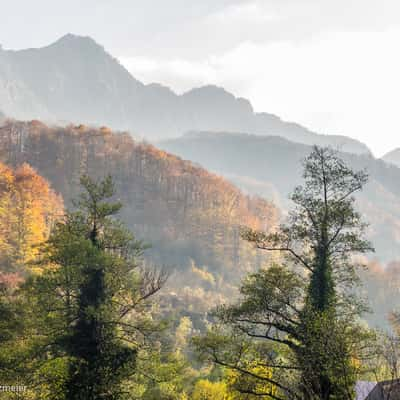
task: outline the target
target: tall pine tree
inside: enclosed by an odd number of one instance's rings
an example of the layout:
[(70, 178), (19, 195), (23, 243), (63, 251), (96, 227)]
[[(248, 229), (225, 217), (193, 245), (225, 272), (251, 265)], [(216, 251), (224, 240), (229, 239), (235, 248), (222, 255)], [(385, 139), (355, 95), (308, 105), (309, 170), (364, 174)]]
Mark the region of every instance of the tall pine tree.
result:
[[(44, 271), (41, 275), (32, 277), (26, 284), (25, 289), (37, 315), (37, 334), (41, 342), (40, 348), (45, 349), (37, 364), (48, 376), (49, 381), (55, 377), (59, 383), (49, 382), (50, 398), (64, 398), (71, 400), (120, 399), (124, 391), (122, 382), (135, 372), (137, 355), (141, 345), (156, 328), (149, 317), (147, 300), (161, 288), (167, 278), (164, 273), (142, 268), (138, 262), (144, 248), (115, 217), (122, 204), (110, 201), (114, 193), (114, 186), (110, 177), (96, 183), (86, 176), (80, 180), (84, 190), (76, 204), (76, 211), (67, 213), (63, 221), (57, 223), (43, 249), (41, 261)], [(51, 373), (58, 368), (46, 368), (46, 364), (53, 366), (57, 364), (62, 372), (53, 377)]]

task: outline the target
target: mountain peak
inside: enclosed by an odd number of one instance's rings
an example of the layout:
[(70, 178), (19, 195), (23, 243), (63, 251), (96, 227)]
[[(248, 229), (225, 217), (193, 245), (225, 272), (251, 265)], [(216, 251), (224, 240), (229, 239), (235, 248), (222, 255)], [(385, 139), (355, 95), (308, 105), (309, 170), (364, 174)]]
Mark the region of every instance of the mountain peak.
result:
[(395, 165), (399, 167), (400, 167), (400, 148), (397, 148), (385, 154), (382, 158), (383, 160), (387, 162)]
[(103, 50), (105, 49), (100, 45), (92, 38), (89, 36), (83, 36), (70, 33), (67, 33), (49, 46), (47, 47), (77, 47), (81, 49), (84, 48), (95, 48)]
[(155, 84), (145, 85), (136, 79), (119, 62), (91, 37), (68, 33), (47, 47), (14, 51), (0, 52), (0, 58), (8, 58), (4, 63), (8, 68), (0, 68), (0, 87), (7, 89), (0, 91), (0, 107), (7, 116), (23, 119), (41, 119), (105, 125), (118, 129), (134, 131), (148, 139), (157, 139), (179, 136), (190, 130), (201, 131), (243, 132), (266, 136), (281, 136), (293, 141), (307, 144), (332, 145), (345, 151), (359, 153), (369, 153), (368, 148), (358, 141), (344, 137), (319, 135), (297, 124), (286, 122), (271, 114), (255, 112), (249, 100), (236, 96), (220, 86), (208, 85), (192, 89), (179, 96), (165, 86)]
[(55, 43), (67, 43), (77, 41), (88, 41), (95, 42), (92, 38), (88, 36), (78, 35), (71, 33), (66, 33), (66, 34), (59, 38)]
[(213, 96), (218, 95), (216, 96), (231, 97), (235, 97), (225, 89), (222, 87), (215, 85), (209, 84), (207, 85), (202, 86), (194, 88), (193, 88), (183, 94), (183, 96), (191, 96), (195, 95), (195, 96), (199, 95), (206, 96)]

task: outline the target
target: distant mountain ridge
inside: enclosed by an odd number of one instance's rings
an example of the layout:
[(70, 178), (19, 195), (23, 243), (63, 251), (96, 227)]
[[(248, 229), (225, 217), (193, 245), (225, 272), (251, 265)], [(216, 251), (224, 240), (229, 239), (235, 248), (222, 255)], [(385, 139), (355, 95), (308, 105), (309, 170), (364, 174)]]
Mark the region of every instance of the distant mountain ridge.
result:
[(146, 85), (134, 78), (122, 65), (91, 38), (67, 34), (51, 45), (41, 48), (15, 51), (11, 50), (0, 50), (0, 109), (8, 116), (20, 119), (39, 119), (57, 123), (72, 122), (111, 126), (117, 129), (130, 131), (149, 140), (177, 137), (190, 130), (245, 132), (261, 135), (277, 135), (299, 143), (326, 145), (330, 144), (346, 152), (361, 153), (371, 153), (366, 145), (354, 139), (337, 135), (323, 135), (315, 133), (297, 124), (283, 121), (277, 116), (266, 113), (255, 113), (249, 100), (236, 97), (222, 88), (210, 85), (191, 90), (179, 96), (168, 88), (158, 84)]
[(382, 160), (400, 167), (400, 148), (397, 148), (385, 154), (382, 158)]
[[(311, 151), (311, 146), (292, 142), (281, 137), (267, 136), (269, 137), (225, 132), (192, 132), (180, 138), (166, 140), (158, 143), (159, 147), (202, 166), (229, 179), (236, 185), (249, 193), (259, 195), (273, 200), (283, 208), (288, 208), (289, 204), (287, 197), (294, 187), (302, 182), (302, 169), (301, 162)], [(358, 197), (358, 205), (366, 221), (371, 224), (368, 230), (368, 234), (376, 249), (376, 256), (383, 261), (390, 261), (399, 257), (400, 251), (400, 238), (398, 234), (400, 227), (400, 168), (375, 158), (368, 154), (359, 154), (341, 153), (341, 157), (355, 170), (366, 169), (370, 176), (369, 183)]]

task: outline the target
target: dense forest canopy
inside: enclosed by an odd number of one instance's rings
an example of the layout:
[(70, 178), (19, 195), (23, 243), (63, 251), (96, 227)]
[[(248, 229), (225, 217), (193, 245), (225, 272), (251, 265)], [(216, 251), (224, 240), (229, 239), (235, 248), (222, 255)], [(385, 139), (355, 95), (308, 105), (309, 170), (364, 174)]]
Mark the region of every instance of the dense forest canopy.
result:
[[(353, 194), (361, 190), (367, 181), (366, 171), (353, 172), (333, 149), (315, 147), (304, 163), (304, 186), (295, 187), (291, 200), (296, 207), (285, 217), (272, 202), (245, 194), (227, 180), (146, 143), (134, 140), (128, 133), (84, 126), (50, 127), (38, 121), (24, 122), (9, 120), (0, 128), (0, 215), (1, 239), (0, 311), (8, 317), (0, 323), (0, 375), (5, 381), (14, 376), (28, 385), (25, 398), (61, 400), (101, 399), (172, 400), (204, 399), (239, 400), (270, 399), (325, 400), (353, 399), (356, 379), (389, 378), (396, 370), (385, 355), (395, 339), (373, 332), (364, 321), (387, 328), (391, 324), (397, 329), (398, 266), (394, 261), (387, 270), (359, 255), (373, 248), (362, 236), (366, 227), (356, 209)], [(372, 287), (375, 293), (374, 314), (369, 317), (363, 299)], [(358, 288), (357, 274), (367, 285)]]
[(206, 310), (206, 306), (200, 305), (205, 301), (220, 301), (227, 289), (229, 293), (245, 271), (261, 264), (263, 258), (239, 238), (241, 226), (249, 226), (255, 229), (271, 229), (276, 225), (279, 213), (272, 203), (257, 197), (245, 195), (228, 181), (197, 166), (143, 142), (136, 141), (127, 133), (115, 133), (107, 128), (97, 129), (85, 126), (49, 127), (38, 121), (26, 122), (9, 121), (0, 128), (0, 160), (16, 168), (27, 163), (52, 184), (53, 190), (62, 196), (67, 207), (73, 206), (70, 201), (80, 193), (79, 180), (83, 174), (97, 179), (109, 174), (113, 176), (118, 200), (126, 205), (121, 212), (121, 216), (129, 228), (141, 239), (153, 246), (145, 252), (149, 262), (167, 265), (171, 271), (178, 270), (182, 271), (171, 281), (170, 286), (182, 289), (188, 287), (197, 290), (179, 290), (179, 301), (195, 302), (195, 308)]
[[(271, 203), (258, 197), (246, 196), (226, 180), (195, 165), (140, 141), (135, 141), (128, 133), (116, 133), (107, 128), (97, 129), (85, 126), (50, 127), (38, 121), (26, 122), (9, 121), (0, 128), (0, 160), (21, 171), (33, 168), (50, 183), (55, 193), (60, 194), (67, 206), (71, 204), (71, 199), (79, 193), (79, 179), (82, 174), (101, 177), (108, 173), (114, 176), (119, 200), (127, 205), (121, 210), (124, 221), (141, 238), (153, 246), (145, 252), (149, 262), (166, 264), (171, 270), (181, 271), (169, 283), (168, 303), (171, 295), (178, 308), (185, 309), (187, 304), (193, 304), (193, 310), (205, 312), (210, 303), (219, 302), (235, 293), (234, 287), (246, 271), (251, 271), (264, 263), (265, 257), (240, 240), (240, 227), (247, 226), (256, 229), (272, 229), (280, 218), (278, 208)], [(249, 191), (261, 193), (269, 182), (279, 188), (276, 200), (282, 199), (291, 182), (295, 185), (299, 180), (299, 169), (294, 167), (297, 160), (306, 154), (307, 148), (277, 138), (258, 139), (266, 157), (252, 159), (257, 169), (255, 185), (249, 189), (249, 180), (241, 180), (238, 175), (229, 175), (226, 171), (248, 175), (253, 174), (249, 163), (234, 163), (240, 148), (254, 144), (251, 136), (237, 135), (230, 146), (226, 145), (227, 135), (209, 135), (191, 135), (182, 140), (166, 142), (162, 145), (229, 176)], [(368, 230), (378, 247), (375, 261), (364, 258), (363, 262), (372, 267), (360, 272), (366, 286), (362, 291), (369, 300), (375, 312), (367, 317), (375, 326), (388, 327), (387, 317), (396, 306), (397, 285), (382, 267), (384, 260), (393, 258), (381, 257), (380, 244), (388, 246), (396, 221), (387, 206), (396, 203), (385, 201), (385, 211), (369, 198), (376, 188), (381, 187), (382, 193), (393, 193), (397, 168), (387, 166), (382, 162), (366, 164), (367, 158), (343, 155), (354, 166), (377, 165), (373, 169), (373, 179), (356, 204), (361, 205), (372, 224)], [(268, 186), (268, 197), (273, 199), (273, 186)], [(54, 201), (44, 201), (44, 206), (52, 208)], [(42, 191), (35, 201), (39, 202), (46, 191)], [(277, 153), (275, 141), (281, 143)], [(257, 185), (263, 178), (264, 186)], [(370, 297), (372, 287), (375, 295)], [(273, 147), (264, 147), (264, 142)], [(185, 152), (180, 146), (185, 143)], [(241, 145), (235, 147), (237, 140)]]

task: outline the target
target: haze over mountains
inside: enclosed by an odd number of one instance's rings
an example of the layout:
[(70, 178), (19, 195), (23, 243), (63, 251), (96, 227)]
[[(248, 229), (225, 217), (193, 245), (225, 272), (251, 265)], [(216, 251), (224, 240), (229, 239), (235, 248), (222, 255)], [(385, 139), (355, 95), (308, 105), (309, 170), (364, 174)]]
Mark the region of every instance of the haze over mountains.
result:
[(389, 152), (382, 157), (383, 160), (387, 162), (395, 165), (399, 167), (400, 167), (400, 148), (397, 148)]
[[(362, 199), (362, 206), (372, 223), (370, 236), (375, 240), (379, 256), (386, 260), (395, 259), (400, 249), (400, 241), (396, 232), (400, 224), (400, 193), (396, 186), (400, 178), (400, 169), (374, 159), (366, 145), (348, 137), (316, 134), (297, 124), (285, 122), (275, 115), (254, 112), (248, 100), (236, 97), (223, 89), (213, 86), (201, 87), (180, 95), (159, 84), (146, 85), (137, 80), (115, 59), (91, 38), (68, 34), (49, 46), (42, 48), (16, 51), (0, 49), (0, 109), (5, 115), (19, 119), (38, 119), (51, 122), (102, 125), (128, 131), (134, 135), (157, 143), (166, 150), (201, 164), (212, 171), (222, 174), (246, 191), (274, 200), (285, 208), (287, 195), (294, 186), (300, 182), (300, 161), (310, 150), (310, 144), (331, 145), (344, 152), (360, 155), (344, 155), (354, 168), (366, 168), (371, 172), (372, 181)], [(386, 158), (393, 163), (396, 157)]]
[(8, 116), (20, 119), (37, 119), (59, 123), (70, 122), (105, 125), (118, 129), (128, 130), (141, 137), (151, 140), (179, 136), (188, 131), (194, 130), (244, 132), (262, 135), (278, 135), (299, 143), (326, 145), (330, 144), (344, 151), (356, 153), (369, 153), (367, 146), (356, 140), (343, 136), (317, 134), (297, 124), (283, 121), (277, 116), (266, 113), (255, 113), (249, 101), (242, 98), (237, 98), (223, 89), (215, 86), (207, 86), (194, 89), (182, 95), (178, 95), (168, 88), (158, 84), (146, 85), (137, 80), (96, 42), (90, 38), (68, 34), (49, 46), (42, 48), (16, 51), (8, 50), (0, 50), (0, 110)]
[[(211, 289), (216, 296), (216, 286), (220, 292), (227, 290), (239, 280), (247, 269), (253, 268), (261, 262), (262, 257), (256, 255), (253, 248), (240, 239), (240, 227), (244, 225), (267, 231), (277, 224), (278, 211), (272, 203), (259, 197), (245, 195), (228, 181), (190, 163), (147, 144), (135, 140), (127, 134), (118, 133), (105, 128), (97, 129), (81, 126), (49, 127), (38, 121), (26, 122), (10, 121), (0, 127), (0, 161), (12, 167), (28, 164), (50, 182), (51, 186), (64, 200), (66, 207), (72, 207), (70, 200), (80, 193), (79, 177), (87, 175), (99, 180), (109, 173), (113, 177), (118, 198), (124, 205), (120, 215), (126, 226), (134, 232), (137, 238), (153, 246), (146, 251), (147, 260), (163, 266), (171, 273), (179, 269), (179, 277), (172, 279), (170, 287), (178, 287), (181, 291), (187, 286), (201, 290)], [(202, 277), (202, 272), (216, 281), (212, 284)]]
[[(179, 138), (164, 141), (158, 144), (163, 149), (200, 164), (209, 170), (227, 177), (238, 186), (250, 193), (260, 195), (273, 200), (283, 208), (288, 208), (288, 196), (295, 186), (300, 184), (302, 180), (301, 160), (312, 150), (310, 146), (292, 142), (280, 137), (265, 137), (246, 134), (218, 133), (210, 132), (192, 132)], [(342, 156), (354, 170), (366, 169), (371, 177), (368, 184), (358, 197), (358, 205), (365, 219), (370, 225), (368, 232), (369, 237), (373, 241), (376, 251), (375, 257), (385, 261), (390, 261), (397, 258), (400, 253), (400, 239), (398, 233), (400, 229), (400, 169), (396, 166), (374, 158), (368, 154), (358, 154), (342, 153)]]
[[(262, 260), (240, 241), (239, 225), (252, 225), (263, 229), (275, 225), (279, 212), (270, 200), (285, 210), (288, 206), (287, 196), (301, 180), (301, 161), (310, 151), (313, 144), (330, 145), (342, 151), (342, 156), (355, 169), (366, 168), (371, 176), (370, 182), (359, 198), (358, 206), (369, 223), (368, 234), (376, 249), (376, 257), (383, 262), (397, 260), (400, 253), (400, 169), (394, 165), (400, 160), (398, 152), (385, 156), (385, 161), (375, 159), (366, 145), (349, 137), (317, 134), (297, 124), (283, 121), (275, 115), (255, 112), (248, 100), (236, 97), (222, 88), (207, 85), (180, 95), (159, 84), (146, 85), (134, 78), (123, 66), (92, 39), (68, 34), (48, 47), (16, 51), (0, 49), (0, 122), (0, 160), (14, 167), (26, 161), (50, 181), (56, 191), (62, 194), (66, 203), (77, 191), (79, 177), (83, 172), (98, 177), (110, 172), (114, 177), (123, 202), (127, 205), (122, 216), (133, 231), (153, 244), (152, 260), (176, 266), (180, 271), (173, 285), (178, 288), (186, 287), (194, 299), (182, 301), (185, 307), (193, 300), (196, 312), (203, 307), (200, 297), (216, 303), (222, 291), (230, 298), (232, 286), (245, 272), (259, 266)], [(196, 163), (227, 178), (241, 189), (256, 196), (247, 196), (229, 182), (201, 168), (132, 138), (127, 133), (113, 132), (107, 128), (96, 129), (89, 125), (111, 127), (155, 143), (158, 147)], [(47, 126), (40, 122), (1, 122), (6, 117), (55, 123), (66, 127)], [(197, 298), (198, 290), (209, 293)]]

